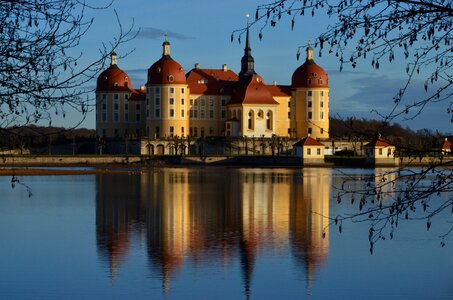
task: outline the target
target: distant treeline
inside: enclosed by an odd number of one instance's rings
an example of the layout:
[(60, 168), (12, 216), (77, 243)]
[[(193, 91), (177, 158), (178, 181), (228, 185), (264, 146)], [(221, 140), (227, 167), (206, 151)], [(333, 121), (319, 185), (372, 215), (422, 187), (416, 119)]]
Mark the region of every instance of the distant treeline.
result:
[(423, 129), (414, 131), (407, 127), (403, 128), (400, 124), (396, 123), (389, 124), (385, 122), (377, 120), (374, 120), (350, 118), (341, 119), (337, 118), (330, 118), (330, 137), (332, 138), (354, 140), (370, 140), (376, 137), (380, 136), (390, 141), (399, 147), (421, 151), (429, 151), (440, 147), (445, 137), (451, 136), (453, 133), (443, 133), (429, 129)]
[[(34, 153), (96, 153), (96, 131), (93, 129), (79, 128), (75, 129), (68, 129), (61, 127), (46, 127), (31, 125), (20, 127), (12, 127), (4, 129), (0, 129), (0, 149), (30, 149)], [(396, 123), (388, 124), (378, 120), (372, 120), (352, 118), (330, 118), (330, 137), (334, 139), (361, 140), (370, 140), (378, 136), (380, 136), (390, 141), (399, 147), (421, 151), (429, 151), (433, 149), (439, 148), (441, 144), (446, 136), (451, 136), (451, 133), (443, 133), (429, 129), (425, 129), (414, 131), (407, 127), (403, 128), (400, 124)]]
[(35, 153), (94, 153), (95, 149), (96, 131), (93, 129), (80, 128), (74, 129), (68, 129), (61, 127), (47, 127), (32, 125), (17, 127), (12, 127), (4, 129), (0, 129), (0, 148), (5, 150), (8, 149), (28, 149)]

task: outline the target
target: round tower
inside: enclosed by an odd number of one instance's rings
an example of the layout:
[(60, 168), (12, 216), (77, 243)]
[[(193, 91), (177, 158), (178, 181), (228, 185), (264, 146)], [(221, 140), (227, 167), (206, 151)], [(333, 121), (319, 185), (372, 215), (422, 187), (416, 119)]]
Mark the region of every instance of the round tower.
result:
[(292, 98), (291, 111), (293, 111), (290, 122), (291, 126), (291, 137), (302, 138), (308, 135), (316, 139), (329, 139), (329, 85), (327, 73), (318, 65), (314, 62), (314, 51), (311, 47), (307, 47), (306, 52), (306, 61), (298, 68), (294, 72), (292, 78)]
[(118, 138), (127, 134), (127, 111), (124, 111), (131, 93), (131, 82), (128, 75), (117, 66), (117, 54), (113, 51), (111, 54), (111, 63), (109, 67), (101, 73), (97, 79), (96, 92), (96, 130), (98, 136), (109, 138)]
[(184, 136), (188, 134), (189, 125), (188, 110), (187, 112), (189, 93), (184, 70), (180, 64), (171, 58), (170, 51), (170, 42), (166, 39), (162, 45), (163, 49), (162, 57), (149, 68), (146, 86), (146, 104), (147, 120), (146, 124), (147, 136), (153, 138), (158, 138), (178, 136)]

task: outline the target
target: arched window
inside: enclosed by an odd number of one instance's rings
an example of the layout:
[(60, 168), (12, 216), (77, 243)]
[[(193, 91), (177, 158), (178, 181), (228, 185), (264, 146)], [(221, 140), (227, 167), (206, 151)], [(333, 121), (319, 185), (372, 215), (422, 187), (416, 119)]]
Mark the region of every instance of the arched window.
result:
[(273, 129), (272, 126), (273, 121), (272, 118), (273, 120), (272, 112), (270, 111), (268, 111), (266, 115), (266, 128), (267, 130), (271, 130)]
[(173, 82), (174, 80), (174, 76), (173, 75), (169, 75), (168, 78), (169, 82)]
[(253, 125), (254, 118), (254, 114), (253, 110), (250, 110), (248, 114), (248, 128), (249, 130), (253, 130), (254, 128), (254, 123)]

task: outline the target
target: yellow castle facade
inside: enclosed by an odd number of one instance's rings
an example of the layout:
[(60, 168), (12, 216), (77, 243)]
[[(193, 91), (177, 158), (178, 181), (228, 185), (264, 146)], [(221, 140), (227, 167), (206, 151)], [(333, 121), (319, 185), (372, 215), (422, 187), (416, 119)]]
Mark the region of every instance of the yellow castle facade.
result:
[(176, 137), (197, 137), (217, 136), (246, 137), (270, 137), (277, 136), (293, 138), (302, 138), (308, 135), (321, 140), (329, 138), (329, 85), (327, 73), (314, 62), (313, 48), (306, 48), (306, 61), (293, 72), (291, 85), (266, 84), (261, 76), (255, 72), (255, 64), (250, 45), (249, 32), (247, 27), (244, 55), (241, 60), (241, 71), (237, 74), (224, 65), (219, 69), (203, 69), (197, 64), (187, 74), (180, 64), (172, 58), (170, 51), (170, 42), (166, 39), (163, 44), (162, 57), (148, 68), (147, 83), (139, 89), (133, 89), (128, 75), (118, 67), (116, 53), (112, 53), (110, 67), (100, 74), (97, 81), (96, 96), (96, 127), (98, 136), (108, 138), (137, 138), (158, 139)]

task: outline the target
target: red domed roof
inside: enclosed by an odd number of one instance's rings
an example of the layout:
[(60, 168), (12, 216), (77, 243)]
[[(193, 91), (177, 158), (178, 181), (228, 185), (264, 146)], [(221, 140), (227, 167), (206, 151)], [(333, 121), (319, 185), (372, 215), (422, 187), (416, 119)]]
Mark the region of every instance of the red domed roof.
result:
[(292, 77), (292, 88), (308, 88), (312, 87), (315, 88), (324, 87), (328, 88), (328, 78), (327, 74), (324, 69), (315, 63), (313, 59), (313, 49), (309, 47), (307, 50), (307, 58), (304, 64), (297, 68)]
[(165, 55), (152, 65), (148, 70), (148, 78), (147, 85), (162, 84), (186, 84), (185, 72), (181, 65), (169, 56)]
[(163, 44), (163, 51), (162, 58), (153, 64), (148, 70), (148, 76), (147, 85), (174, 84), (186, 84), (185, 72), (181, 65), (170, 57), (170, 44), (168, 40), (165, 40)]
[(115, 64), (112, 64), (111, 66), (100, 74), (97, 80), (97, 84), (96, 91), (113, 91), (130, 90), (131, 82), (129, 76), (123, 71)]

